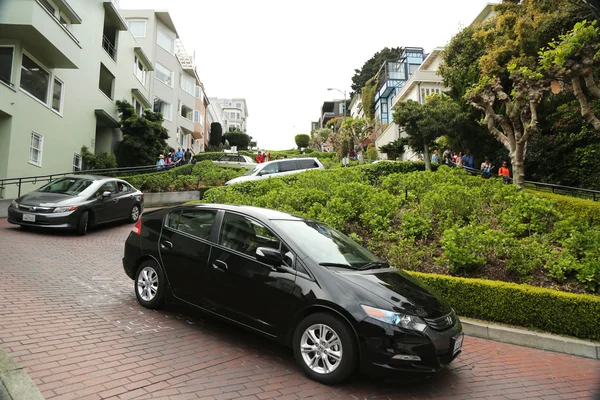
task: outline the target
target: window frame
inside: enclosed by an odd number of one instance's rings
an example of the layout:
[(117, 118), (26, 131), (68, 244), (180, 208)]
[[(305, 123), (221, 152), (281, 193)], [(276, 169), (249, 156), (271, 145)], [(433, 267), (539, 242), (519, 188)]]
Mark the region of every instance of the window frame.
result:
[[(80, 154), (76, 152), (73, 152), (73, 172), (77, 172), (82, 171), (82, 158)], [(76, 165), (75, 162), (76, 158), (79, 158), (79, 165)], [(75, 169), (78, 168), (80, 169)]]
[[(193, 120), (194, 116), (194, 109), (186, 105), (182, 102), (180, 102), (179, 109), (179, 116), (189, 121), (194, 122)], [(187, 109), (192, 111), (191, 118), (187, 118), (187, 117), (183, 115), (183, 111), (184, 107)]]
[[(196, 87), (194, 78), (184, 73), (181, 75), (180, 82), (180, 88), (186, 93), (194, 97), (195, 97), (195, 87)], [(191, 91), (188, 91), (189, 87), (187, 88), (184, 86), (189, 86), (192, 88)], [(188, 85), (183, 85), (186, 84)]]
[[(134, 38), (145, 38), (147, 35), (147, 20), (145, 19), (137, 19), (133, 18), (135, 19), (127, 19), (127, 28)], [(134, 35), (134, 34), (130, 27), (130, 22), (143, 22), (144, 24), (143, 36), (138, 36)]]
[[(28, 163), (34, 165), (38, 167), (42, 167), (43, 153), (44, 136), (37, 132), (32, 130), (31, 132), (30, 141), (28, 161)], [(31, 159), (32, 152), (32, 149), (38, 150), (39, 154), (39, 159), (37, 163)], [(38, 137), (39, 148), (34, 148), (33, 145), (32, 141), (34, 137)]]
[(0, 79), (0, 83), (1, 82), (13, 88), (14, 88), (15, 84), (14, 84), (12, 79), (14, 70), (15, 50), (15, 46), (13, 45), (0, 45), (0, 48), (10, 48), (12, 49), (12, 53), (10, 65), (9, 78), (9, 82), (4, 82), (6, 81)]
[(19, 89), (24, 93), (47, 107), (48, 107), (48, 103), (52, 86), (53, 78), (53, 73), (46, 66), (41, 63), (27, 51), (23, 49), (21, 60), (21, 70), (23, 67), (23, 58), (26, 57), (35, 63), (40, 68), (45, 71), (48, 75), (48, 84), (46, 90), (46, 100), (45, 102), (41, 100), (31, 93), (22, 87), (22, 81), (23, 75), (22, 72), (19, 81)]
[(158, 99), (162, 102), (169, 105), (169, 115), (167, 115), (163, 112), (161, 111), (157, 111), (162, 113), (164, 119), (170, 122), (172, 122), (172, 104), (168, 102), (157, 96), (154, 96), (154, 98), (152, 110), (155, 112), (158, 112), (154, 110), (154, 104), (156, 103), (156, 99)]
[[(139, 101), (134, 95), (132, 98), (132, 105), (136, 113), (141, 116), (144, 112), (144, 108), (145, 109), (141, 101)], [(140, 108), (140, 113), (138, 113), (137, 108), (138, 104)]]
[[(63, 80), (54, 75), (53, 76), (51, 89), (50, 108), (51, 110), (62, 116), (63, 114), (64, 102), (65, 84)], [(56, 110), (53, 105), (52, 102), (54, 98), (54, 89), (56, 81), (60, 82), (61, 86), (61, 90), (59, 102), (59, 110)]]
[[(135, 55), (134, 58), (134, 75), (143, 86), (143, 87), (147, 87), (147, 81), (148, 71), (137, 55)], [(140, 80), (140, 76), (137, 75), (140, 71), (139, 67), (140, 65), (142, 66), (141, 73), (142, 77)]]
[[(175, 51), (175, 38), (174, 38), (167, 34), (164, 30), (159, 27), (157, 29), (157, 37), (156, 42), (159, 47), (168, 52), (168, 53), (173, 55)], [(168, 49), (161, 45), (159, 39), (160, 33), (171, 40), (171, 49)]]
[[(260, 226), (270, 232), (272, 236), (276, 238), (279, 243), (279, 248), (277, 249), (280, 253), (283, 245), (284, 246), (289, 249), (291, 248), (284, 242), (280, 236), (275, 233), (272, 229), (260, 221), (252, 217), (247, 215), (234, 212), (227, 210), (223, 210), (223, 213), (215, 240), (214, 244), (215, 244), (224, 249), (249, 258), (255, 261), (261, 263), (256, 258), (256, 256), (245, 253), (222, 244), (222, 237), (225, 230), (225, 225), (227, 220), (227, 216), (230, 215), (240, 217)], [(290, 250), (294, 256), (295, 259), (295, 253)]]
[[(155, 78), (164, 84), (172, 88), (174, 88), (174, 72), (159, 62), (157, 60), (155, 63)], [(159, 66), (170, 72), (170, 78), (171, 84), (168, 83), (160, 79), (157, 73), (156, 72), (164, 73), (162, 72), (164, 71), (159, 71)]]

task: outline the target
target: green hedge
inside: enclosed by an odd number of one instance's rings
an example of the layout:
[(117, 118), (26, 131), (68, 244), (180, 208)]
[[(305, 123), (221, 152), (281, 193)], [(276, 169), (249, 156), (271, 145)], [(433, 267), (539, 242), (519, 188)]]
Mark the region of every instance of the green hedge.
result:
[(552, 333), (577, 337), (583, 339), (600, 340), (600, 296), (574, 294), (526, 285), (479, 279), (473, 279), (415, 272), (408, 273), (420, 279), (449, 302), (459, 315), (468, 317), (537, 329)]
[(574, 215), (583, 218), (592, 225), (600, 224), (600, 202), (596, 202), (591, 200), (545, 192), (530, 190), (529, 192), (536, 196), (554, 200), (556, 201), (556, 206), (559, 211), (567, 215)]
[[(296, 150), (286, 150), (284, 151), (271, 151), (271, 160), (273, 160), (279, 155), (280, 158), (310, 157), (314, 157), (320, 159), (337, 160), (337, 156), (336, 153), (330, 152), (322, 152), (310, 151), (306, 154), (303, 155), (300, 151)], [(197, 162), (205, 160), (215, 160), (227, 153), (221, 152), (202, 152), (197, 154), (193, 157)], [(253, 151), (242, 150), (237, 153), (248, 156), (254, 160), (256, 155)]]
[[(396, 173), (406, 173), (418, 171), (425, 171), (425, 163), (421, 161), (401, 161), (397, 162), (381, 162), (373, 164), (363, 164), (360, 168), (364, 170), (370, 183), (379, 186), (383, 177)], [(436, 171), (438, 167), (438, 164), (432, 164), (432, 171)]]

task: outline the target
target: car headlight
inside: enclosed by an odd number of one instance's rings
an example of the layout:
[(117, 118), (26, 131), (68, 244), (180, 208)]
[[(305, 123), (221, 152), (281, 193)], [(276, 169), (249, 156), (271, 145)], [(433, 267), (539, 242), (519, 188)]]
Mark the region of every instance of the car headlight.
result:
[(380, 309), (364, 305), (360, 305), (365, 312), (370, 317), (389, 324), (394, 325), (410, 330), (421, 332), (425, 330), (427, 326), (423, 320), (419, 317)]
[(11, 204), (14, 208), (18, 208), (19, 206), (19, 204), (15, 201), (17, 200), (12, 200)]
[(72, 211), (76, 210), (79, 207), (75, 206), (66, 206), (64, 207), (57, 207), (52, 211), (55, 213), (60, 213)]

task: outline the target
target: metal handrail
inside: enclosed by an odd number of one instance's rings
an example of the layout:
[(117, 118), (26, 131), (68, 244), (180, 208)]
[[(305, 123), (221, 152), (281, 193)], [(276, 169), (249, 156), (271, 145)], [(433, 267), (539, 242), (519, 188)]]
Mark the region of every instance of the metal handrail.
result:
[(116, 49), (112, 43), (107, 37), (106, 35), (103, 35), (103, 40), (102, 45), (103, 49), (107, 52), (112, 59), (116, 61)]
[(176, 163), (172, 164), (166, 165), (161, 168), (155, 165), (130, 167), (126, 167), (102, 169), (98, 169), (77, 171), (73, 171), (36, 176), (30, 176), (14, 178), (4, 178), (0, 179), (0, 199), (4, 198), (3, 196), (3, 192), (6, 187), (12, 185), (16, 185), (18, 188), (18, 193), (17, 197), (20, 197), (22, 185), (28, 183), (35, 184), (39, 182), (43, 183), (52, 181), (54, 179), (66, 176), (87, 174), (92, 175), (109, 176), (113, 176), (116, 174), (134, 173), (159, 172), (165, 171), (180, 165), (180, 163)]
[[(531, 189), (539, 191), (548, 191), (555, 193), (577, 197), (589, 198), (595, 201), (600, 201), (600, 190), (587, 189), (548, 183), (524, 180), (526, 186)], [(467, 171), (474, 174), (483, 175), (483, 171), (453, 163), (455, 167), (463, 168)], [(502, 178), (499, 175), (491, 173), (491, 177)], [(512, 182), (513, 178), (511, 177), (502, 177)], [(443, 166), (443, 163), (439, 164)]]

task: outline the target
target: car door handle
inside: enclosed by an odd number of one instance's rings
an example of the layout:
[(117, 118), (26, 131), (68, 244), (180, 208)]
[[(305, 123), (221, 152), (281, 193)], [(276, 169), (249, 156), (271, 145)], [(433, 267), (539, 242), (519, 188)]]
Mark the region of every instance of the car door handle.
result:
[(117, 198), (112, 201), (116, 203), (120, 200), (118, 198)]
[(164, 240), (160, 242), (160, 244), (161, 248), (165, 250), (171, 250), (173, 248), (173, 244), (171, 242)]
[(215, 260), (212, 265), (213, 267), (214, 268), (218, 270), (224, 271), (228, 269), (228, 265), (224, 262), (219, 260)]

